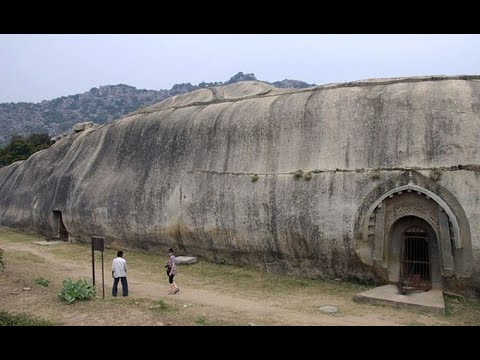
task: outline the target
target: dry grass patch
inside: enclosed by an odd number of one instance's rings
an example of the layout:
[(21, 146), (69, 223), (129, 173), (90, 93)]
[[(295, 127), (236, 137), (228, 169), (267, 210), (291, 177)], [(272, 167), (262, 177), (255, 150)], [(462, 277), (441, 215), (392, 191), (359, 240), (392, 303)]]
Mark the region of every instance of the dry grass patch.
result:
[(352, 283), (327, 280), (308, 279), (265, 272), (256, 268), (235, 266), (222, 264), (214, 264), (203, 261), (200, 261), (193, 265), (180, 267), (179, 273), (185, 277), (185, 281), (193, 281), (214, 287), (219, 290), (237, 292), (240, 290), (257, 295), (271, 294), (280, 295), (287, 293), (299, 293), (307, 294), (327, 292), (332, 294), (349, 296), (368, 289), (369, 286)]
[(5, 257), (8, 258), (9, 263), (10, 262), (12, 261), (16, 262), (29, 263), (42, 264), (46, 262), (47, 261), (43, 258), (32, 253), (28, 251), (18, 250), (17, 250), (13, 252), (8, 252)]
[[(164, 267), (168, 257), (164, 254), (124, 248), (105, 250), (106, 300), (102, 299), (101, 295), (99, 270), (101, 269), (100, 252), (95, 252), (97, 279), (97, 295), (92, 301), (84, 303), (64, 304), (57, 297), (63, 278), (70, 276), (77, 278), (91, 275), (91, 246), (86, 243), (64, 243), (52, 246), (38, 246), (30, 243), (43, 238), (17, 232), (0, 227), (0, 241), (8, 265), (0, 276), (0, 310), (15, 314), (19, 313), (69, 325), (178, 325), (195, 326), (218, 325), (246, 325), (251, 322), (261, 325), (281, 325), (310, 324), (350, 325), (355, 324), (378, 325), (480, 325), (480, 302), (446, 296), (447, 315), (427, 315), (413, 311), (355, 303), (352, 297), (372, 286), (342, 281), (311, 279), (268, 273), (262, 268), (243, 267), (199, 261), (193, 265), (179, 265), (176, 281), (182, 290), (178, 296), (167, 296), (168, 285)], [(129, 297), (112, 298), (110, 292), (111, 286), (110, 265), (118, 250), (124, 250), (131, 278)], [(319, 306), (331, 305), (338, 307), (339, 312), (332, 316), (319, 313)], [(52, 281), (49, 287), (34, 284), (33, 280), (41, 276)], [(24, 286), (32, 287), (31, 291), (21, 291)]]
[(461, 298), (456, 296), (444, 295), (445, 302), (446, 318), (454, 324), (457, 325), (480, 325), (480, 301), (478, 300)]
[(29, 234), (12, 229), (4, 227), (0, 227), (0, 239), (13, 242), (30, 242), (42, 240), (46, 239), (37, 234)]

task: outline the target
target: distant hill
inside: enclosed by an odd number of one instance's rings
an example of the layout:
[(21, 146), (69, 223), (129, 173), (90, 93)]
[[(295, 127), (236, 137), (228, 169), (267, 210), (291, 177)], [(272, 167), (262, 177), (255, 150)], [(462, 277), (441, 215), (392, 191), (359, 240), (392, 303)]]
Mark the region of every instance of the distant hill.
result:
[[(189, 83), (176, 84), (169, 90), (145, 90), (122, 84), (102, 86), (81, 94), (60, 97), (49, 101), (45, 100), (39, 103), (0, 103), (0, 147), (4, 146), (13, 135), (20, 135), (27, 136), (34, 133), (48, 133), (53, 136), (67, 132), (75, 123), (90, 121), (100, 124), (106, 123), (136, 110), (141, 107), (148, 106), (172, 96), (181, 94), (202, 88), (229, 84), (241, 81), (257, 80), (254, 74), (245, 74), (240, 72), (225, 82), (203, 82), (197, 85), (193, 85)], [(302, 81), (284, 79), (269, 84), (282, 88), (304, 88), (314, 86), (316, 84), (308, 84)]]

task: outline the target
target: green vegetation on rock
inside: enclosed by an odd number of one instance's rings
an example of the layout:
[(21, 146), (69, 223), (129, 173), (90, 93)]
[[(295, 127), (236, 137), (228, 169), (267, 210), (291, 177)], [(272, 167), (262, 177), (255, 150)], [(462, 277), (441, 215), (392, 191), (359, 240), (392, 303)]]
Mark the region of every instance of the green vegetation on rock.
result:
[(27, 137), (17, 135), (13, 137), (8, 144), (4, 148), (0, 149), (0, 167), (3, 166), (8, 165), (14, 162), (22, 160), (26, 160), (29, 156), (38, 151), (48, 148), (50, 145), (50, 139), (49, 135), (45, 133), (39, 134), (35, 133)]

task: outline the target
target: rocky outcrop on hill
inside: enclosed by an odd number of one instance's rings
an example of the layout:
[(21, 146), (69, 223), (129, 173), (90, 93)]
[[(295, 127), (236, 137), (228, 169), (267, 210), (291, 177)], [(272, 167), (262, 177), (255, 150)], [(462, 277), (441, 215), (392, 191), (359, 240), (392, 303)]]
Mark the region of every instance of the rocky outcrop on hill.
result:
[[(57, 98), (49, 101), (45, 100), (39, 103), (0, 103), (0, 148), (4, 146), (13, 135), (29, 135), (35, 133), (47, 133), (52, 137), (63, 134), (72, 128), (73, 124), (89, 121), (100, 124), (104, 124), (139, 109), (153, 104), (172, 96), (183, 94), (198, 89), (221, 85), (222, 82), (202, 82), (197, 85), (186, 83), (174, 85), (170, 90), (151, 90), (139, 89), (124, 84), (95, 87), (84, 93)], [(312, 86), (301, 81), (291, 80), (284, 80), (273, 84), (278, 87), (299, 87)], [(245, 74), (240, 72), (228, 80), (225, 84), (231, 84), (236, 82), (256, 79), (254, 74)]]

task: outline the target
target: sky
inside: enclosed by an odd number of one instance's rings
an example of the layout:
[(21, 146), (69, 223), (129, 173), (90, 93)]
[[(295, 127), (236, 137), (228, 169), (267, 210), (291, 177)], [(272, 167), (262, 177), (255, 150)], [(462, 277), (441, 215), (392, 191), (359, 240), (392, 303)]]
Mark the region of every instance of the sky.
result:
[(84, 92), (103, 85), (127, 84), (140, 89), (170, 89), (174, 84), (190, 82), (195, 85), (201, 82), (225, 81), (239, 72), (254, 73), (257, 79), (271, 82), (286, 79), (293, 79), (318, 84), (337, 83), (374, 78), (397, 77), (402, 76), (480, 74), (480, 35), (439, 34), (435, 35), (409, 35), (391, 34), (381, 35), (263, 34), (207, 34), (145, 34), (67, 34), (0, 34), (0, 102), (37, 102)]

